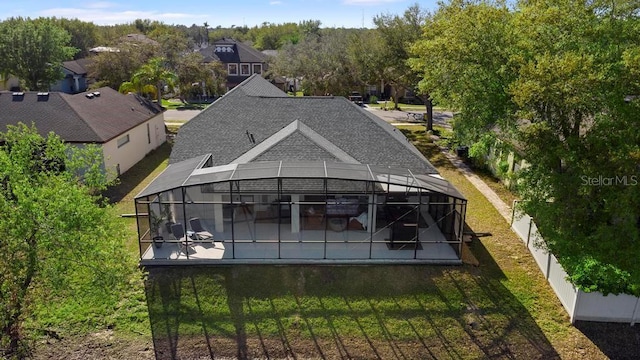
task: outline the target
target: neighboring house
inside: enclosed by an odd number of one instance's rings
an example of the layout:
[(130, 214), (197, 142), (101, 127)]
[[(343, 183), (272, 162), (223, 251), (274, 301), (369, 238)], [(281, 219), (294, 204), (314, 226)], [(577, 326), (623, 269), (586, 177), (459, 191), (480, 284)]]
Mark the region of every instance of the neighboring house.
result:
[[(127, 43), (137, 45), (147, 45), (158, 46), (161, 44), (159, 42), (150, 38), (143, 34), (133, 33), (122, 36), (117, 40), (119, 44)], [(93, 54), (97, 54), (105, 52), (120, 52), (120, 49), (116, 46), (100, 46), (89, 49), (89, 52)]]
[(522, 150), (512, 142), (506, 141), (496, 137), (494, 141), (490, 146), (483, 160), (486, 166), (494, 176), (498, 177), (508, 188), (512, 188), (516, 185), (513, 179), (518, 171), (525, 168), (529, 165), (524, 158), (524, 155)]
[(65, 77), (49, 87), (51, 92), (62, 92), (70, 94), (75, 94), (86, 91), (88, 88), (89, 82), (87, 76), (87, 67), (91, 60), (87, 58), (63, 62), (62, 69)]
[[(70, 94), (76, 94), (88, 90), (89, 80), (87, 77), (87, 66), (91, 60), (87, 58), (63, 62), (62, 65), (63, 78), (48, 87), (51, 92), (62, 92)], [(8, 79), (4, 79), (0, 74), (0, 91), (4, 90), (15, 91), (21, 91), (19, 78), (10, 75)]]
[(19, 91), (20, 89), (20, 82), (18, 78), (12, 75), (8, 74), (4, 75), (0, 73), (0, 91), (4, 90), (13, 91)]
[(7, 125), (15, 125), (21, 122), (29, 126), (34, 125), (43, 136), (53, 131), (67, 143), (76, 145), (97, 144), (102, 148), (105, 168), (117, 174), (124, 173), (150, 152), (166, 141), (163, 113), (158, 106), (143, 98), (136, 95), (123, 95), (107, 86), (94, 91), (73, 95), (56, 92), (0, 92), (0, 131), (6, 131)]
[(373, 262), (461, 264), (462, 235), (466, 210), (466, 199), (446, 181), (400, 131), (376, 116), (341, 97), (291, 97), (256, 74), (237, 86), (183, 126), (177, 135), (167, 168), (136, 197), (141, 265), (242, 263), (251, 262), (286, 263), (322, 262), (369, 263)]
[(268, 56), (246, 44), (230, 39), (225, 38), (212, 42), (208, 47), (198, 50), (203, 55), (205, 63), (215, 61), (219, 61), (223, 63), (227, 72), (226, 89), (230, 90), (254, 74), (258, 74), (263, 75), (267, 69), (267, 62)]

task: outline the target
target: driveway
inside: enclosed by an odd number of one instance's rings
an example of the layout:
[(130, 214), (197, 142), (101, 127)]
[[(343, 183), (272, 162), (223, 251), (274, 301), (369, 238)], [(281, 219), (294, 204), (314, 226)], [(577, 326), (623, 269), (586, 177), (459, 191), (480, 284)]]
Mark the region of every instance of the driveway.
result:
[[(377, 116), (390, 123), (395, 124), (425, 124), (421, 121), (415, 120), (410, 114), (421, 113), (417, 111), (413, 111), (407, 112), (408, 111), (389, 110), (385, 111), (377, 108), (373, 108), (366, 106), (365, 110), (369, 111)], [(451, 128), (451, 121), (453, 117), (453, 113), (448, 111), (437, 111), (433, 110), (433, 124), (446, 128)]]

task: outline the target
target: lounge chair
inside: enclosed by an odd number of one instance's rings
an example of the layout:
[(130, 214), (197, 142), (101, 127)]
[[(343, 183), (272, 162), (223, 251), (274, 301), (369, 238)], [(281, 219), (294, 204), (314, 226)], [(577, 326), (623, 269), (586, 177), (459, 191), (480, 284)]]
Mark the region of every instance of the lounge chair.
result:
[(183, 225), (180, 223), (176, 223), (171, 225), (171, 230), (172, 234), (177, 241), (178, 239), (178, 241), (180, 245), (180, 252), (184, 252), (186, 254), (188, 250), (188, 240), (186, 234), (185, 236)]
[(190, 226), (197, 240), (209, 240), (213, 241), (214, 237), (212, 233), (207, 230), (201, 223), (199, 218), (191, 218), (189, 221)]

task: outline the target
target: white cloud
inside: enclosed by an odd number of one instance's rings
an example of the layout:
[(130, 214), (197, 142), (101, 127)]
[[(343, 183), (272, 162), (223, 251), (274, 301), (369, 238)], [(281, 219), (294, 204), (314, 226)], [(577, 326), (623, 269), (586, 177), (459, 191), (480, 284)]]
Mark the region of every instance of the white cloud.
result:
[(272, 5), (281, 5), (284, 3), (281, 1), (270, 1), (269, 4)]
[(211, 16), (207, 14), (196, 14), (172, 12), (146, 11), (109, 11), (110, 6), (108, 2), (92, 3), (86, 8), (55, 8), (43, 10), (39, 12), (39, 16), (48, 17), (76, 18), (83, 21), (92, 22), (98, 25), (110, 25), (134, 22), (137, 19), (150, 19), (168, 23), (179, 23), (183, 24), (200, 22), (202, 19), (206, 19)]

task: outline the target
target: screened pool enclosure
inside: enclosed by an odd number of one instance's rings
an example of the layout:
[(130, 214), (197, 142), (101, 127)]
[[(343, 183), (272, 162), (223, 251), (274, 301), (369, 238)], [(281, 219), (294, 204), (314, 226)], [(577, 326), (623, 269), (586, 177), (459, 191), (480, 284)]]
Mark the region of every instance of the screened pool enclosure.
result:
[(347, 263), (392, 262), (459, 263), (467, 200), (452, 186), (437, 174), (414, 174), (410, 170), (361, 164), (322, 162), (254, 162), (211, 167), (211, 154), (171, 165), (135, 198), (141, 265), (256, 263), (342, 262)]

